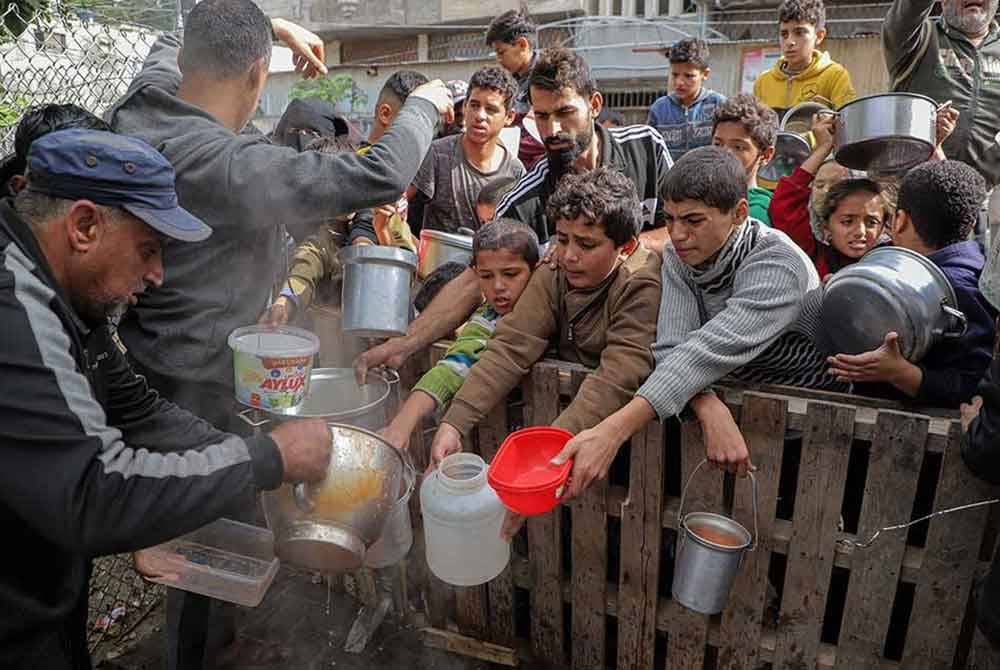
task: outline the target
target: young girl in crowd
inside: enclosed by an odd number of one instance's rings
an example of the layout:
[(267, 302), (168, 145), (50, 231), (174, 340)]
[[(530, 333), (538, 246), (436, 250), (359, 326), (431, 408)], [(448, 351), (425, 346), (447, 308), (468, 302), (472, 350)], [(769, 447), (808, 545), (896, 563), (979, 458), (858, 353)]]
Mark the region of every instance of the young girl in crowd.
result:
[(470, 369), (476, 362), (492, 336), (500, 319), (512, 310), (526, 287), (539, 257), (538, 237), (530, 227), (510, 219), (500, 219), (482, 226), (473, 237), (473, 257), (472, 266), (478, 275), (484, 302), (464, 327), (441, 361), (420, 379), (392, 422), (381, 431), (382, 437), (398, 448), (405, 448), (414, 429), (418, 427), (423, 418), (448, 403), (461, 387)]
[(819, 213), (818, 237), (820, 242), (814, 261), (821, 279), (856, 261), (874, 247), (890, 243), (886, 231), (891, 215), (890, 207), (878, 182), (865, 178), (841, 180), (832, 186), (823, 198)]

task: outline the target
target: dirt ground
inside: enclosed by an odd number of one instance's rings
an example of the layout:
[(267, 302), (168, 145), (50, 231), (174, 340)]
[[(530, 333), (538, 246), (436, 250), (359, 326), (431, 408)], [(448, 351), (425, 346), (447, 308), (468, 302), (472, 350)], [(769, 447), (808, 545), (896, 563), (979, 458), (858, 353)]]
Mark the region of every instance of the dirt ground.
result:
[[(237, 634), (235, 642), (215, 664), (217, 669), (266, 670), (288, 669), (387, 670), (487, 670), (492, 665), (423, 646), (419, 629), (400, 625), (390, 613), (361, 654), (346, 653), (342, 648), (361, 605), (345, 592), (334, 593), (327, 613), (327, 586), (304, 573), (289, 571), (283, 568), (258, 608), (237, 608)], [(164, 623), (165, 599), (133, 630), (134, 639), (125, 641), (98, 658), (97, 670), (162, 670), (166, 667)]]

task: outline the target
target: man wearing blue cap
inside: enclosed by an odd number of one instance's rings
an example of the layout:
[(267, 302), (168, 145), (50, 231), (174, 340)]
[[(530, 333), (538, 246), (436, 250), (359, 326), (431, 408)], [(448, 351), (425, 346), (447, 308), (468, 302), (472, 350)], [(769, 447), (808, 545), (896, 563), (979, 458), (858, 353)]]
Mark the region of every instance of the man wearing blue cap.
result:
[(99, 131), (68, 130), (49, 133), (33, 142), (28, 157), (27, 186), (13, 199), (0, 200), (0, 428), (0, 522), (6, 533), (7, 551), (0, 552), (0, 668), (31, 667), (58, 670), (91, 668), (85, 635), (91, 557), (147, 547), (195, 529), (221, 516), (235, 501), (287, 481), (316, 481), (324, 476), (329, 459), (330, 435), (322, 420), (284, 424), (269, 435), (245, 439), (219, 431), (209, 423), (159, 397), (129, 365), (110, 322), (148, 288), (163, 284), (162, 246), (205, 240), (213, 231), (178, 205), (172, 167), (160, 154), (141, 141)]

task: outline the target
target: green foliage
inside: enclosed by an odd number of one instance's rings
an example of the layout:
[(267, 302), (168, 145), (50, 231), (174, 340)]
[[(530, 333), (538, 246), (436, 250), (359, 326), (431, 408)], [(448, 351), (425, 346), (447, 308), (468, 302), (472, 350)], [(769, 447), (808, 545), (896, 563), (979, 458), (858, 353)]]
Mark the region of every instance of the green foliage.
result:
[(356, 85), (351, 75), (344, 73), (339, 73), (330, 76), (297, 82), (292, 88), (289, 97), (293, 99), (302, 98), (314, 98), (323, 100), (335, 106), (339, 103), (346, 101), (350, 101), (352, 111), (358, 108), (363, 108), (368, 102), (367, 94)]
[(6, 129), (17, 124), (25, 110), (30, 106), (30, 100), (23, 96), (17, 96), (12, 102), (0, 102), (0, 129)]
[(0, 0), (0, 16), (2, 16), (2, 29), (0, 29), (0, 44), (7, 38), (20, 36), (37, 17), (49, 18), (49, 0)]

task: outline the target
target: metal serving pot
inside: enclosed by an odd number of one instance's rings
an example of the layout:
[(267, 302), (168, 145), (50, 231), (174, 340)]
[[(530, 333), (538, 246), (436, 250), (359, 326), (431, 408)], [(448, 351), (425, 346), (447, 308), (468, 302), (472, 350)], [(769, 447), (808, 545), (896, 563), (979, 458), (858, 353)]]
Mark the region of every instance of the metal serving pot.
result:
[(363, 245), (344, 248), (337, 253), (343, 268), (342, 299), (343, 331), (362, 337), (388, 337), (404, 335), (408, 326), (410, 313), (410, 286), (417, 261), (416, 256), (408, 250), (385, 246)]
[(956, 308), (957, 303), (953, 288), (947, 278), (935, 264), (920, 254), (900, 247), (880, 247), (869, 252), (858, 261), (833, 275), (826, 285), (821, 312), (823, 328), (835, 353), (856, 354), (877, 349), (882, 344), (887, 333), (893, 330), (899, 334), (900, 351), (907, 360), (917, 363), (936, 342), (944, 338), (955, 338), (964, 335), (967, 323), (965, 315)]
[(420, 234), (419, 257), (417, 273), (420, 279), (425, 279), (437, 268), (449, 262), (457, 262), (467, 266), (472, 260), (472, 252), (473, 240), (471, 236), (424, 229)]
[(887, 93), (858, 98), (842, 106), (836, 114), (840, 117), (835, 138), (835, 158), (838, 163), (849, 168), (889, 175), (902, 172), (928, 159), (935, 148), (937, 103), (929, 97), (910, 93)]
[(399, 375), (392, 369), (373, 370), (368, 373), (365, 386), (358, 386), (353, 369), (348, 368), (317, 368), (310, 373), (309, 392), (304, 401), (296, 407), (278, 410), (247, 409), (239, 413), (240, 418), (254, 428), (258, 429), (273, 422), (278, 423), (292, 419), (319, 418), (331, 423), (346, 424), (370, 430), (379, 430), (388, 423), (399, 402)]
[(367, 550), (380, 536), (387, 519), (397, 503), (401, 489), (407, 497), (411, 488), (404, 488), (407, 466), (400, 452), (374, 433), (346, 425), (330, 424), (332, 443), (331, 459), (325, 479), (315, 484), (284, 485), (277, 490), (265, 492), (262, 497), (267, 522), (275, 537), (275, 552), (281, 560), (300, 567), (327, 573), (335, 573), (361, 567)]
[(810, 144), (798, 133), (781, 131), (777, 133), (774, 155), (770, 161), (761, 167), (758, 173), (758, 181), (762, 187), (774, 187), (781, 177), (788, 176), (807, 159), (811, 152)]

